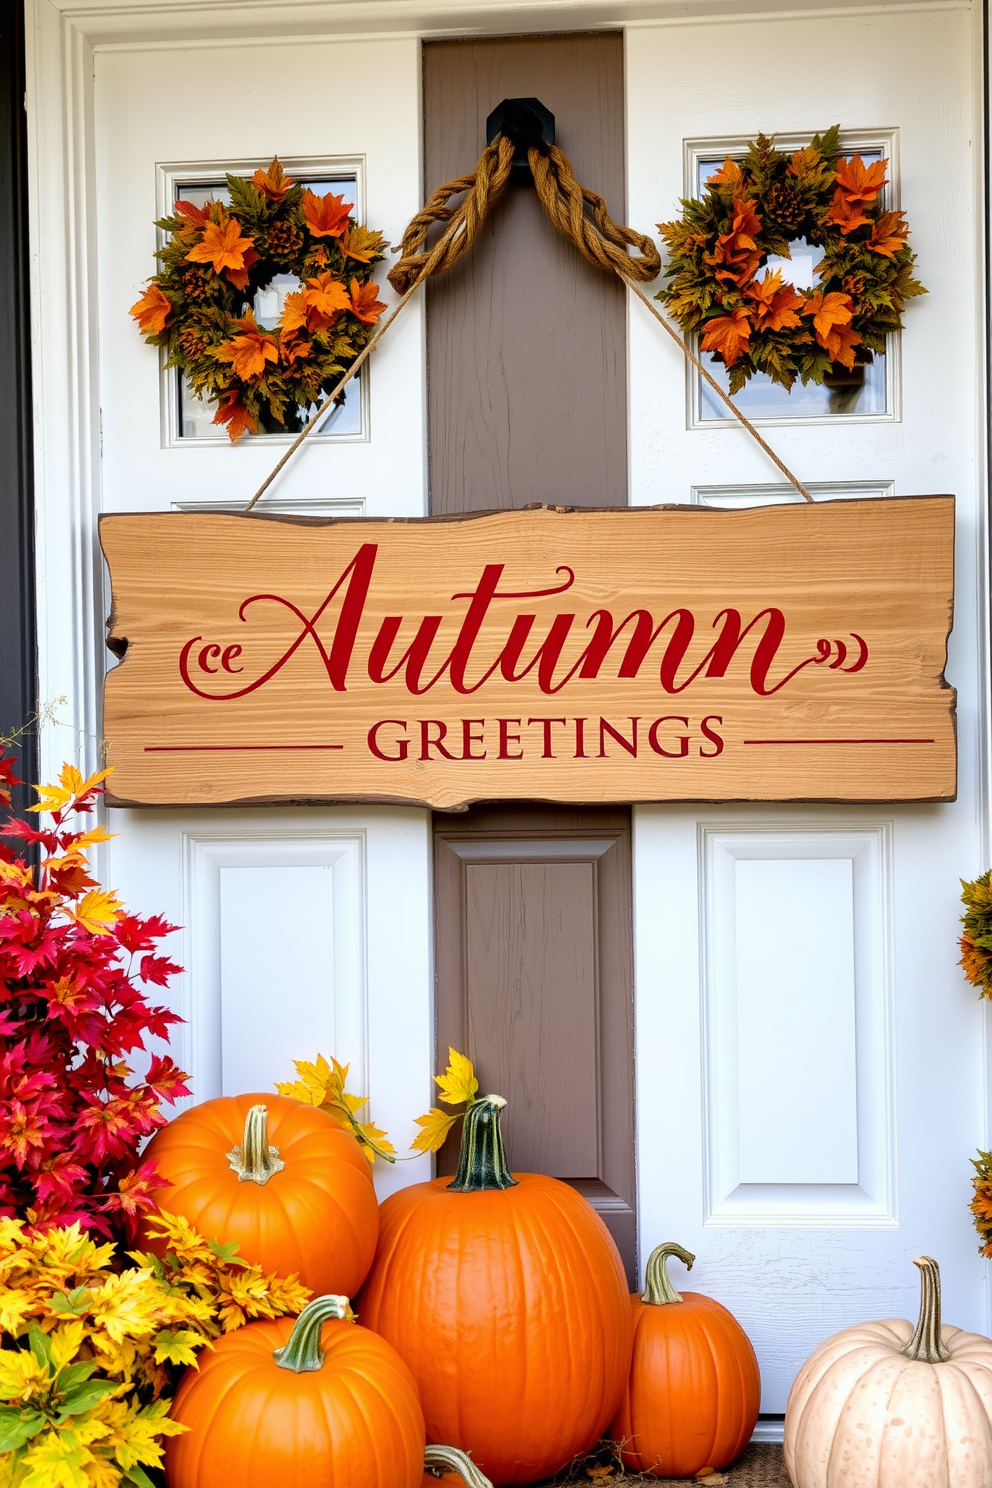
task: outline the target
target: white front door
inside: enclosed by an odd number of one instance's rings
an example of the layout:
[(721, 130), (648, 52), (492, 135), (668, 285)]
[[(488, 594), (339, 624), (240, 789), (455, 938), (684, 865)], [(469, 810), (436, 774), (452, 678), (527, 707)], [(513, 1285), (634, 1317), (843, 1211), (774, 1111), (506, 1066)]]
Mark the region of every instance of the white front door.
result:
[[(985, 1137), (983, 1014), (956, 967), (957, 880), (986, 867), (983, 447), (976, 152), (978, 30), (967, 7), (674, 23), (654, 0), (627, 33), (628, 220), (642, 231), (673, 215), (701, 168), (762, 131), (802, 138), (839, 121), (859, 149), (887, 153), (930, 297), (908, 307), (908, 329), (862, 394), (826, 408), (757, 406), (771, 440), (816, 495), (954, 492), (959, 502), (957, 602), (948, 676), (959, 692), (960, 792), (956, 804), (912, 807), (639, 807), (635, 814), (635, 918), (640, 1249), (674, 1238), (699, 1254), (692, 1281), (736, 1310), (759, 1348), (767, 1414), (780, 1413), (797, 1364), (831, 1330), (860, 1318), (913, 1311), (913, 1256), (927, 1250), (943, 1263), (947, 1320), (987, 1330), (985, 1275), (967, 1213), (970, 1155)], [(181, 430), (175, 390), (126, 314), (153, 266), (154, 227), (177, 190), (280, 157), (314, 179), (351, 178), (368, 221), (395, 242), (421, 201), (419, 40), (413, 34), (367, 34), (384, 23), (376, 5), (347, 6), (357, 36), (340, 35), (342, 6), (118, 4), (111, 0), (33, 0), (32, 112), (42, 701), (67, 698), (43, 744), (48, 774), (67, 756), (97, 754), (106, 593), (95, 535), (98, 512), (241, 506), (284, 448), (277, 439), (227, 446)], [(199, 1098), (289, 1078), (291, 1061), (323, 1052), (351, 1061), (377, 1121), (405, 1148), (427, 1100), (432, 1062), (428, 816), (410, 808), (255, 809), (113, 813), (105, 874), (139, 912), (162, 912), (183, 926), (171, 954), (187, 968), (176, 995), (187, 1022), (177, 1048)], [(426, 510), (422, 309), (415, 303), (390, 334), (343, 432), (314, 441), (265, 500), (271, 510), (414, 516)], [(632, 304), (629, 333), (631, 502), (790, 500), (763, 455), (736, 426), (717, 421), (660, 329)], [(569, 25), (557, 5), (463, 5), (458, 25), (476, 34)], [(383, 1172), (382, 1188), (424, 1176), (423, 1159)], [(447, 26), (441, 4), (417, 12), (430, 29)]]
[[(915, 1316), (918, 1282), (911, 1258), (927, 1252), (942, 1263), (946, 1321), (987, 1332), (986, 1270), (969, 1217), (971, 1156), (987, 1142), (985, 1120), (985, 1018), (956, 964), (960, 879), (986, 868), (983, 397), (976, 327), (980, 324), (973, 18), (965, 8), (906, 13), (641, 28), (627, 50), (630, 219), (640, 226), (671, 215), (708, 167), (761, 130), (798, 142), (839, 122), (850, 147), (889, 157), (894, 205), (906, 209), (928, 296), (908, 306), (905, 331), (857, 401), (843, 392), (820, 412), (802, 395), (773, 401), (754, 387), (749, 402), (767, 438), (816, 496), (954, 493), (957, 498), (956, 604), (947, 678), (958, 689), (959, 795), (954, 805), (853, 808), (813, 806), (641, 807), (635, 811), (636, 1017), (641, 1247), (675, 1238), (699, 1256), (688, 1285), (716, 1294), (735, 1311), (756, 1343), (763, 1375), (763, 1413), (781, 1413), (796, 1369), (815, 1344), (840, 1327), (871, 1317)], [(631, 307), (631, 499), (639, 504), (674, 500), (728, 506), (797, 498), (742, 429), (712, 415), (661, 331)]]

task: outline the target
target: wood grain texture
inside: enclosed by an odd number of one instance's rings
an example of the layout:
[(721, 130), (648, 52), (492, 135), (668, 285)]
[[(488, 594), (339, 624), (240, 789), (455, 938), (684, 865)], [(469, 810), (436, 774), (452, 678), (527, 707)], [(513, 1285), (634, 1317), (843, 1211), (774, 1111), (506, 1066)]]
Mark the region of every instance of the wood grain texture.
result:
[[(430, 502), (435, 515), (481, 508), (512, 508), (540, 500), (586, 506), (627, 504), (626, 321), (623, 289), (616, 279), (592, 266), (552, 228), (531, 187), (509, 187), (472, 250), (453, 270), (429, 284), (427, 294)], [(432, 42), (424, 46), (425, 175), (427, 191), (474, 168), (484, 143), (487, 114), (505, 97), (537, 97), (556, 115), (557, 142), (570, 158), (582, 184), (602, 194), (616, 220), (625, 220), (623, 41), (620, 33)]]
[(188, 513), (109, 515), (100, 524), (114, 592), (109, 644), (124, 659), (106, 678), (104, 726), (116, 803), (160, 805), (248, 801), (373, 800), (426, 804), (448, 811), (484, 799), (579, 802), (689, 800), (943, 800), (955, 794), (954, 692), (943, 679), (953, 593), (953, 497), (920, 497), (722, 511), (693, 507), (583, 511), (546, 508), (442, 520), (329, 520)]
[[(511, 1170), (545, 1172), (571, 1183), (595, 1206), (614, 1235), (633, 1285), (636, 1276), (631, 849), (629, 809), (589, 807), (566, 814), (548, 807), (501, 805), (476, 808), (462, 815), (435, 814), (435, 934), (437, 1061), (442, 1069), (450, 1045), (471, 1054), (483, 1087), (507, 1097), (504, 1127)], [(458, 1145), (450, 1141), (439, 1156), (438, 1172), (454, 1172)]]

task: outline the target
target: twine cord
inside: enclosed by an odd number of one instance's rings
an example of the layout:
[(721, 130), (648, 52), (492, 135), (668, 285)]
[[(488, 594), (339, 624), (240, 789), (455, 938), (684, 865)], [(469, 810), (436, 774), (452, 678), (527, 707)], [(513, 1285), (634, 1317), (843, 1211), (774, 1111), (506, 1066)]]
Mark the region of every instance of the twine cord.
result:
[[(387, 277), (400, 299), (329, 393), (243, 509), (250, 512), (365, 361), (424, 281), (451, 268), (471, 247), (509, 181), (516, 145), (502, 134), (481, 154), (476, 170), (437, 188), (424, 208), (412, 218), (403, 235), (400, 258)], [(553, 226), (595, 266), (617, 275), (640, 300), (724, 404), (807, 502), (814, 498), (751, 423), (640, 286), (656, 279), (661, 271), (660, 253), (652, 239), (614, 222), (601, 196), (580, 185), (565, 154), (556, 146), (539, 141), (528, 145), (528, 160), (540, 202)], [(427, 246), (428, 234), (439, 224), (445, 229), (431, 248)], [(463, 195), (457, 206), (450, 206), (451, 197)]]

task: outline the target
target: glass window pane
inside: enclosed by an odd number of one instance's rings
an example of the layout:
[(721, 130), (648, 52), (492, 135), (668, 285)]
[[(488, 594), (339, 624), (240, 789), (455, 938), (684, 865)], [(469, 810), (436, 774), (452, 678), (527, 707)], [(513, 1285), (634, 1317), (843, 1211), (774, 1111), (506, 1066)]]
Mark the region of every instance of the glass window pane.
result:
[[(765, 373), (755, 373), (733, 400), (750, 419), (779, 419), (878, 415), (886, 413), (886, 357), (877, 353), (869, 366), (857, 366), (850, 374), (841, 368), (821, 385), (796, 382), (791, 391), (772, 381)], [(815, 281), (815, 268), (820, 252), (802, 238), (790, 244), (791, 259), (770, 255), (766, 267), (781, 270), (783, 279), (801, 289), (810, 289)], [(697, 373), (699, 422), (733, 420), (733, 415)], [(696, 196), (705, 195), (706, 180), (720, 168), (727, 157), (740, 158), (746, 152), (741, 148), (697, 160)], [(699, 354), (720, 386), (729, 394), (729, 378), (725, 367), (710, 353)], [(856, 150), (867, 165), (883, 158), (883, 149), (876, 147)]]
[[(225, 429), (213, 422), (217, 404), (201, 400), (191, 389), (178, 369), (175, 374), (177, 382), (178, 434), (183, 439), (206, 439), (228, 441)], [(344, 390), (341, 401), (330, 410), (313, 433), (322, 435), (360, 435), (362, 431), (362, 407), (361, 386), (363, 373), (361, 369)], [(300, 279), (287, 273), (275, 275), (270, 283), (257, 290), (253, 306), (259, 325), (272, 330), (280, 319), (286, 295), (300, 288)], [(224, 177), (196, 182), (174, 182), (174, 199), (187, 201), (201, 209), (210, 201), (230, 202), (230, 195)], [(355, 204), (356, 182), (354, 177), (314, 174), (299, 182), (319, 195), (331, 193), (341, 196), (351, 207)], [(313, 413), (314, 407), (306, 409), (287, 408), (284, 423), (261, 423), (258, 435), (243, 437), (252, 438), (298, 433)]]

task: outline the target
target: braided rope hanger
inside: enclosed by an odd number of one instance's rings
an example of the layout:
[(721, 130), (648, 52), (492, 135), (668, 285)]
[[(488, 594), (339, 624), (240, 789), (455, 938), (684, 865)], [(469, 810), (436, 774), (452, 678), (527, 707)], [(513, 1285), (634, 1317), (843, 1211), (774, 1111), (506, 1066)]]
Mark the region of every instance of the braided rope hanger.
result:
[[(509, 181), (517, 145), (503, 133), (482, 152), (476, 170), (437, 188), (424, 208), (412, 218), (402, 237), (402, 256), (386, 277), (401, 298), (281, 457), (243, 510), (251, 510), (353, 377), (425, 279), (451, 268), (471, 247)], [(652, 239), (614, 222), (601, 196), (578, 184), (569, 160), (557, 146), (540, 141), (528, 145), (527, 156), (539, 200), (554, 227), (594, 265), (619, 276), (676, 343), (701, 376), (806, 501), (813, 502), (812, 496), (715, 380), (710, 372), (639, 285), (655, 280), (661, 271), (660, 255)], [(443, 224), (444, 230), (432, 248), (425, 245), (431, 228)], [(450, 198), (465, 193), (455, 207), (449, 206)]]

